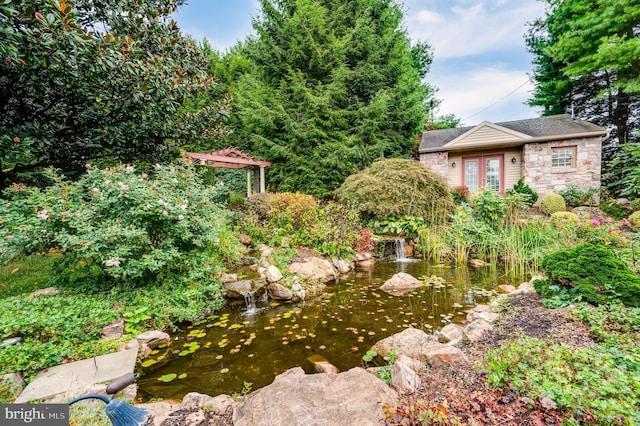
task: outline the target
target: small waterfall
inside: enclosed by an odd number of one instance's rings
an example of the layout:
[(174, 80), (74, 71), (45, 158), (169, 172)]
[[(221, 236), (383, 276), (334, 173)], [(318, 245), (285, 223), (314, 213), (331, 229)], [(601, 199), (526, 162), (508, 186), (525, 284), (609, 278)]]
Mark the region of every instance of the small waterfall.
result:
[(400, 262), (406, 260), (406, 243), (405, 239), (401, 238), (403, 239), (396, 239), (395, 242), (395, 248), (396, 260)]
[(245, 292), (244, 296), (246, 307), (246, 314), (252, 314), (256, 312), (257, 310), (255, 298), (255, 293), (251, 291), (250, 291), (246, 293)]

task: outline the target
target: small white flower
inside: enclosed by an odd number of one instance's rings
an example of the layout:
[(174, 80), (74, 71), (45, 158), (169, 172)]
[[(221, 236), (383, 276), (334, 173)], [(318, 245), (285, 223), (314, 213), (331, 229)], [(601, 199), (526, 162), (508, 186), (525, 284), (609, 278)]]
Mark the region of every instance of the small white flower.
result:
[(179, 222), (180, 221), (184, 220), (184, 216), (183, 215), (179, 215), (178, 218)]
[(163, 199), (159, 199), (158, 202), (159, 205), (164, 205), (165, 203)]
[(165, 210), (161, 213), (165, 216), (169, 215), (167, 214), (169, 213)]

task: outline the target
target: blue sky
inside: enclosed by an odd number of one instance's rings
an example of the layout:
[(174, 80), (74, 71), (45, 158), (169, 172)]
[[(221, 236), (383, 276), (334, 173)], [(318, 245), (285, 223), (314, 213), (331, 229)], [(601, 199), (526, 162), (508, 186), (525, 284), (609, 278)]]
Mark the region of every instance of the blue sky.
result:
[[(527, 75), (531, 72), (531, 58), (526, 50), (523, 36), (527, 30), (526, 23), (544, 15), (544, 1), (534, 0), (404, 0), (405, 19), (404, 25), (412, 40), (428, 41), (434, 49), (434, 63), (425, 80), (439, 89), (438, 98), (443, 100), (439, 113), (444, 114), (452, 113), (461, 118), (465, 125), (475, 125), (485, 120), (495, 122), (537, 117), (540, 111), (524, 105), (533, 87)], [(184, 32), (200, 40), (206, 37), (217, 50), (225, 50), (252, 33), (251, 20), (259, 14), (258, 0), (189, 0), (187, 4), (178, 10), (174, 17)]]

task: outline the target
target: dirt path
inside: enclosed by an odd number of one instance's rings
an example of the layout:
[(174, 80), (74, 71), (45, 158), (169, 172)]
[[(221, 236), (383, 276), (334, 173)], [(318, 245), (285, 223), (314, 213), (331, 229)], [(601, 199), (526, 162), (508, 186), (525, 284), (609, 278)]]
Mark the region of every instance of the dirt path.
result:
[(544, 407), (542, 403), (523, 397), (519, 397), (511, 392), (502, 392), (494, 390), (485, 385), (485, 375), (476, 369), (476, 365), (482, 362), (487, 351), (502, 346), (506, 341), (519, 337), (529, 336), (554, 342), (579, 347), (593, 343), (587, 326), (568, 317), (567, 309), (550, 310), (543, 307), (537, 294), (526, 294), (509, 297), (502, 307), (501, 316), (493, 331), (487, 333), (480, 342), (462, 344), (461, 348), (472, 362), (468, 367), (445, 367), (434, 369), (428, 369), (422, 378), (422, 388), (415, 394), (405, 397), (387, 424), (392, 425), (416, 425), (423, 424), (446, 425), (529, 425), (540, 426), (561, 425), (563, 415), (557, 410)]

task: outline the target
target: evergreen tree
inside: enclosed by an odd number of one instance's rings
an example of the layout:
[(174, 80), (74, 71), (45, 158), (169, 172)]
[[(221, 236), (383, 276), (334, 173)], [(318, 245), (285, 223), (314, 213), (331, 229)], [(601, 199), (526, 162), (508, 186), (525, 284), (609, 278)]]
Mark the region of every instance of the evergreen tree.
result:
[(183, 109), (184, 102), (200, 92), (208, 90), (215, 82), (206, 74), (207, 57), (197, 44), (182, 35), (176, 24), (169, 16), (185, 0), (122, 0), (117, 2), (100, 0), (53, 1), (45, 0), (0, 1), (0, 186), (16, 178), (16, 174), (51, 165), (66, 171), (83, 170), (86, 162), (117, 160), (131, 162), (140, 160), (161, 161), (171, 156), (175, 147), (202, 137), (218, 137), (225, 132), (222, 122), (228, 111), (226, 98), (189, 110)]
[[(545, 114), (567, 112), (572, 105), (580, 116), (604, 126), (610, 125), (614, 127), (613, 140), (614, 145), (627, 143), (635, 138), (640, 119), (639, 107), (640, 103), (640, 3), (636, 0), (546, 0), (548, 8), (545, 18), (535, 21), (530, 27), (527, 39), (528, 48), (534, 55), (534, 78), (536, 85), (534, 96), (530, 101), (531, 105), (543, 106)], [(605, 151), (605, 158), (611, 158), (616, 150), (609, 149)]]
[[(234, 112), (229, 125), (235, 130), (226, 142), (274, 164), (269, 171), (268, 183), (271, 190), (296, 191), (327, 197), (350, 175), (364, 168), (380, 157), (409, 157), (415, 135), (422, 131), (425, 101), (434, 90), (421, 82), (431, 62), (431, 52), (427, 43), (421, 43), (412, 47), (405, 31), (401, 28), (402, 12), (394, 0), (261, 0), (262, 15), (253, 22), (257, 34), (242, 45), (242, 55), (251, 62), (237, 67), (247, 71), (235, 82), (233, 73), (221, 70), (217, 73), (234, 92)], [(239, 66), (241, 60), (230, 55)]]

